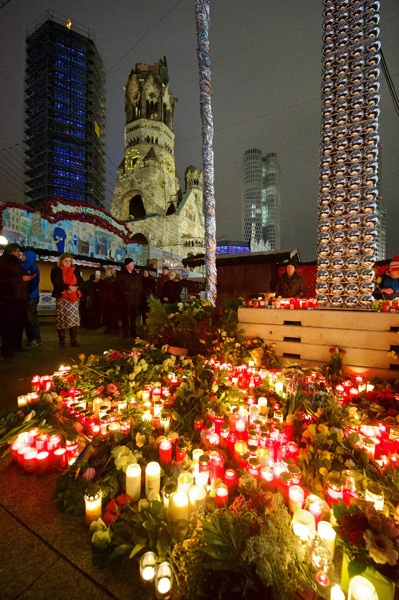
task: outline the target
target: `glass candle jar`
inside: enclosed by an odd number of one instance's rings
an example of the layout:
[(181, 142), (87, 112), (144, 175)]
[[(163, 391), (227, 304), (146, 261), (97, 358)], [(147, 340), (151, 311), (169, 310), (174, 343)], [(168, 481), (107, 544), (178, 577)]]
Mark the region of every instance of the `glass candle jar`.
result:
[(85, 499), (85, 519), (87, 524), (91, 524), (91, 523), (101, 517), (102, 511), (102, 490), (98, 484), (93, 483), (88, 486), (85, 492), (84, 501)]
[(148, 584), (154, 582), (157, 562), (157, 556), (153, 551), (149, 551), (141, 556), (140, 561), (140, 576), (141, 580), (144, 584)]

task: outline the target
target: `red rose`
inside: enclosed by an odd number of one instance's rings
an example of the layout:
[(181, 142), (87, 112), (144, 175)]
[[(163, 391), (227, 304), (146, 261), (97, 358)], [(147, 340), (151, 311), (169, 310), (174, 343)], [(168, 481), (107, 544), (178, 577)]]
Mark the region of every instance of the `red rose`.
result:
[(130, 499), (130, 497), (126, 494), (121, 494), (115, 499), (117, 504), (119, 507), (120, 508), (129, 503)]
[(116, 518), (116, 515), (112, 514), (113, 513), (107, 511), (103, 514), (102, 519), (107, 527), (109, 527), (113, 526), (114, 523)]
[(119, 511), (119, 509), (118, 505), (115, 500), (116, 499), (111, 499), (107, 504), (105, 508), (105, 511), (115, 514)]

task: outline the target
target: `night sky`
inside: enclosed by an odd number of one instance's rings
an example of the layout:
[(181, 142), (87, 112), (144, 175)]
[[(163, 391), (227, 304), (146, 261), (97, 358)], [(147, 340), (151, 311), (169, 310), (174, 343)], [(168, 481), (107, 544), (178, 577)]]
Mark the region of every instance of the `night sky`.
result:
[[(282, 249), (298, 248), (303, 262), (316, 258), (318, 176), (319, 164), (322, 12), (322, 0), (210, 0), (210, 56), (212, 64), (212, 105), (214, 121), (215, 193), (217, 212), (217, 239), (241, 240), (242, 206), (242, 157), (247, 148), (260, 148), (263, 154), (276, 151), (281, 166), (282, 232)], [(131, 69), (139, 62), (152, 64), (166, 55), (172, 92), (178, 100), (175, 109), (175, 149), (177, 173), (183, 181), (186, 166), (191, 164), (202, 168), (201, 131), (195, 10), (194, 0), (0, 0), (0, 49), (1, 79), (0, 114), (0, 200), (23, 202), (23, 148), (25, 37), (49, 10), (62, 20), (71, 18), (77, 30), (90, 30), (103, 59), (107, 75), (106, 188), (107, 202), (111, 201), (118, 165), (123, 157), (124, 87)], [(382, 145), (382, 206), (387, 209), (387, 258), (399, 253), (399, 121), (384, 78), (381, 73), (380, 138)], [(381, 0), (380, 23), (382, 50), (395, 87), (399, 92), (399, 0)]]

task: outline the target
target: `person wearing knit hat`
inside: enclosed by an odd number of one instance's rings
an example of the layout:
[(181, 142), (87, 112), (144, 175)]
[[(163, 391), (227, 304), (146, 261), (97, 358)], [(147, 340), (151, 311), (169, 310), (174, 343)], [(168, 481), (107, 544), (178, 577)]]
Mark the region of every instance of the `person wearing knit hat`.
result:
[(278, 279), (275, 291), (276, 295), (285, 298), (304, 297), (305, 293), (305, 284), (303, 278), (296, 273), (296, 268), (293, 262), (289, 261), (285, 267), (285, 271)]
[(382, 280), (381, 285), (381, 291), (383, 295), (383, 298), (388, 299), (399, 298), (399, 255), (396, 255), (391, 261), (388, 268), (385, 273)]
[(139, 314), (139, 310), (142, 293), (142, 279), (140, 274), (135, 271), (135, 263), (133, 259), (128, 257), (124, 261), (124, 265), (118, 273), (116, 279), (116, 288), (118, 293), (122, 324), (122, 335), (125, 339), (129, 337), (136, 338), (136, 321)]

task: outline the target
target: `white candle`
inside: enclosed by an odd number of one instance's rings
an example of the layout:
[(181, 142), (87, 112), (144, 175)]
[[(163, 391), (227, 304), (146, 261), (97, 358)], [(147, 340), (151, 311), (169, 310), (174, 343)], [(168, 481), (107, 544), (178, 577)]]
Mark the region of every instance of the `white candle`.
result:
[(303, 509), (299, 509), (294, 513), (292, 523), (294, 533), (303, 541), (307, 541), (310, 532), (316, 529), (316, 525), (314, 516), (310, 512)]
[(330, 591), (330, 600), (345, 600), (345, 595), (343, 591), (339, 585), (335, 584), (336, 585), (333, 585)]
[(317, 526), (317, 530), (319, 535), (325, 546), (330, 553), (332, 560), (334, 557), (336, 538), (336, 533), (332, 526), (330, 522), (326, 521), (320, 521)]
[(147, 499), (150, 500), (156, 499), (159, 495), (160, 491), (160, 484), (161, 468), (158, 462), (153, 461), (148, 463), (146, 467), (145, 474), (145, 491)]
[(165, 594), (169, 592), (171, 588), (171, 582), (170, 578), (166, 577), (162, 577), (158, 580), (157, 585), (157, 589), (158, 593), (163, 594)]
[(139, 501), (141, 494), (141, 468), (138, 463), (134, 463), (127, 466), (126, 472), (126, 493), (132, 501)]
[(378, 600), (378, 596), (375, 588), (369, 580), (364, 577), (357, 575), (350, 580), (348, 594), (348, 600)]
[(178, 479), (178, 491), (181, 491), (186, 493), (188, 495), (189, 491), (193, 484), (193, 475), (189, 472), (183, 472), (179, 474)]
[(150, 583), (154, 581), (157, 561), (157, 557), (155, 553), (151, 551), (147, 551), (140, 559), (140, 577), (144, 583)]
[(102, 511), (102, 494), (101, 490), (98, 485), (89, 486), (89, 487), (86, 491), (84, 499), (85, 499), (85, 511), (86, 523), (89, 524), (101, 517)]
[(170, 521), (177, 522), (183, 520), (188, 521), (188, 495), (182, 491), (178, 491), (172, 495), (169, 501), (169, 505), (168, 516)]
[(163, 562), (158, 565), (156, 570), (155, 579), (155, 594), (157, 599), (169, 598), (172, 590), (173, 576), (171, 566), (168, 562)]
[(290, 486), (288, 491), (289, 501), (289, 509), (293, 514), (297, 510), (302, 508), (304, 501), (305, 494), (304, 489), (297, 485)]
[(206, 495), (206, 491), (203, 486), (194, 485), (190, 488), (189, 492), (190, 512), (202, 512), (204, 508), (205, 504)]

